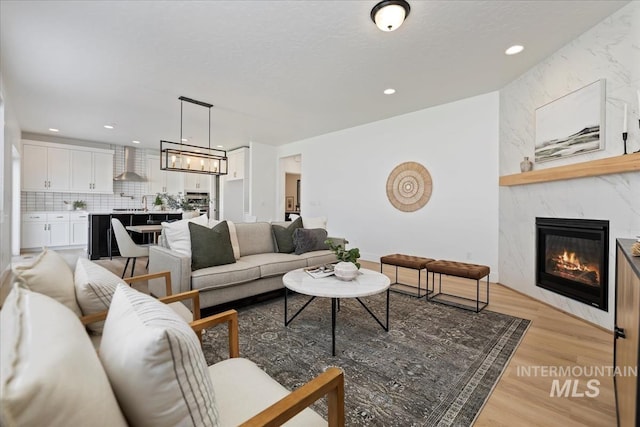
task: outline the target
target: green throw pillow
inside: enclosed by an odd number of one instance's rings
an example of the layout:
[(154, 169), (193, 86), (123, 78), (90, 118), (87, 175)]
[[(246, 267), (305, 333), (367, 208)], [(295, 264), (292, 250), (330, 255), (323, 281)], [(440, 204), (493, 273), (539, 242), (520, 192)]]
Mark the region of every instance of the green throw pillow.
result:
[(277, 249), (278, 253), (290, 253), (294, 252), (295, 247), (293, 241), (293, 235), (296, 229), (302, 228), (302, 218), (300, 217), (286, 227), (278, 225), (272, 225), (272, 230), (276, 241)]
[(236, 262), (231, 243), (228, 225), (226, 221), (222, 221), (213, 228), (199, 225), (193, 222), (188, 223), (191, 241), (191, 267), (192, 271), (213, 266), (229, 264)]

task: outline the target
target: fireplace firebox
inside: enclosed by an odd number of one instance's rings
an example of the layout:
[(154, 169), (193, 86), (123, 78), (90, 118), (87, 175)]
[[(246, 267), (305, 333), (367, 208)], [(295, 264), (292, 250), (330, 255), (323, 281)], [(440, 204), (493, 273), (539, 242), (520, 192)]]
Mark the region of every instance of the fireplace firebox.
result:
[(536, 260), (536, 285), (543, 288), (603, 310), (608, 312), (608, 269), (609, 221), (599, 220), (570, 219), (558, 218), (536, 218), (537, 251)]

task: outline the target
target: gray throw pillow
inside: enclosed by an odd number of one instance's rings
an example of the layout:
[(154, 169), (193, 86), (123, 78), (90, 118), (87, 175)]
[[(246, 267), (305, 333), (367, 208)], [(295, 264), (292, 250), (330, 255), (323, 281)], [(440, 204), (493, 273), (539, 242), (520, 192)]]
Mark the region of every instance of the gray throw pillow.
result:
[(211, 228), (199, 225), (193, 222), (188, 223), (191, 241), (191, 265), (192, 271), (213, 266), (229, 264), (236, 262), (231, 243), (228, 225), (226, 221), (224, 221)]
[(295, 254), (298, 255), (308, 252), (319, 250), (325, 250), (329, 249), (328, 245), (324, 243), (328, 235), (326, 230), (322, 229), (311, 229), (297, 228), (293, 234), (293, 241), (295, 249)]
[(302, 221), (301, 216), (294, 221), (286, 227), (278, 225), (272, 224), (272, 230), (276, 243), (277, 251), (280, 253), (290, 253), (294, 252), (293, 234), (297, 228), (302, 228)]

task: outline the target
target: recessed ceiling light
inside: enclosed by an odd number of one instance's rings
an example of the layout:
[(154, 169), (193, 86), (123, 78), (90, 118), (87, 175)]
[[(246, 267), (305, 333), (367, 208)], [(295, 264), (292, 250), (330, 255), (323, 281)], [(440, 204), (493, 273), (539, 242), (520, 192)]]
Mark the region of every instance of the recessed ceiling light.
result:
[(140, 144), (140, 141), (136, 140), (133, 140), (132, 143), (136, 144)]
[(524, 47), (520, 45), (514, 45), (505, 50), (505, 54), (508, 55), (514, 55), (519, 53), (523, 51)]
[(222, 148), (225, 146), (221, 145), (217, 145), (217, 148)]
[(392, 88), (388, 88), (383, 91), (383, 93), (386, 95), (391, 95), (395, 93), (396, 91), (396, 90)]
[(55, 128), (49, 128), (48, 130), (52, 132), (59, 132), (59, 129)]
[(114, 126), (110, 124), (105, 124), (104, 127), (106, 129), (114, 129)]

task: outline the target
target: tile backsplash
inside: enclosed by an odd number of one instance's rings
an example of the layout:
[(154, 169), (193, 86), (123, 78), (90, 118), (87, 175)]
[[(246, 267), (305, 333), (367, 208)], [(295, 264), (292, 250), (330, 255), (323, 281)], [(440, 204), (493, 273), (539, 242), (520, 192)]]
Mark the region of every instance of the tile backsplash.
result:
[[(21, 191), (21, 212), (40, 211), (63, 211), (67, 209), (65, 201), (71, 203), (76, 200), (84, 200), (87, 204), (87, 212), (109, 212), (113, 209), (134, 209), (142, 207), (142, 196), (147, 194), (148, 198), (147, 206), (151, 208), (153, 200), (148, 193), (148, 182), (132, 182), (114, 181), (113, 186), (114, 194), (73, 193), (51, 192), (41, 192)], [(135, 149), (135, 172), (146, 178), (147, 167), (146, 162), (147, 154), (156, 154), (149, 150)], [(114, 177), (124, 171), (124, 146), (112, 146), (115, 151), (114, 160)]]

